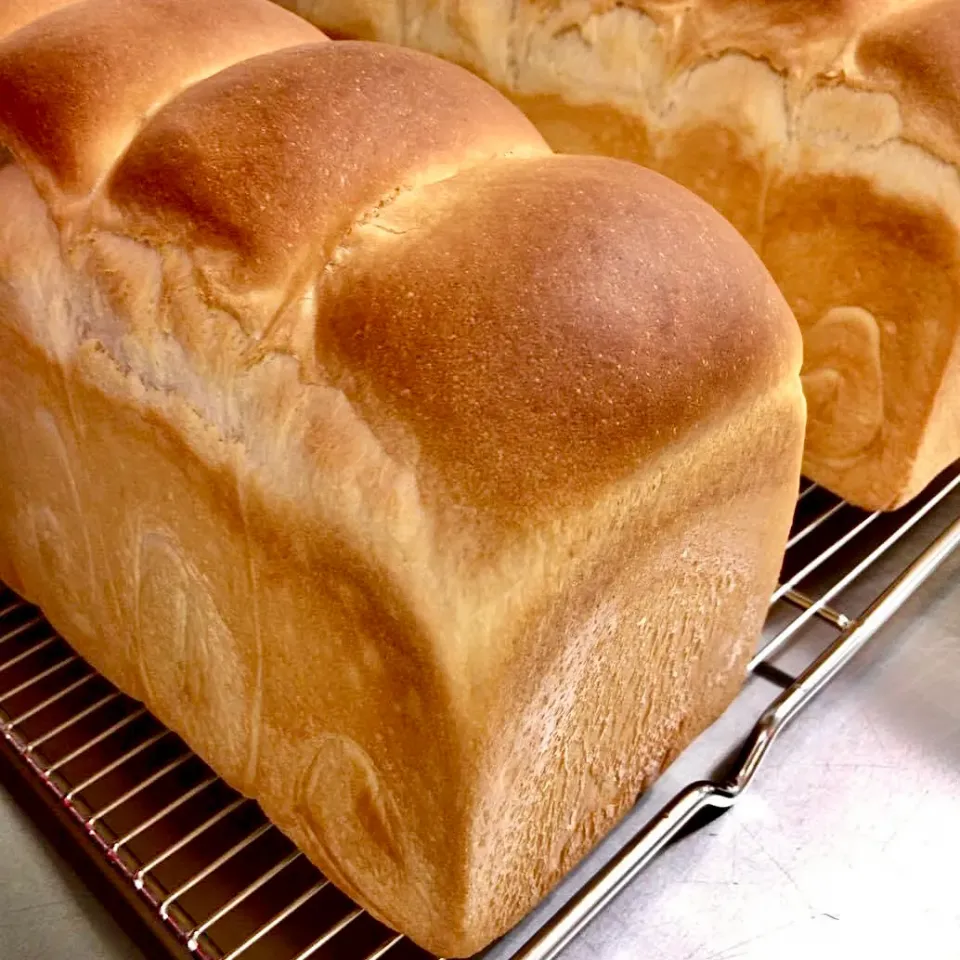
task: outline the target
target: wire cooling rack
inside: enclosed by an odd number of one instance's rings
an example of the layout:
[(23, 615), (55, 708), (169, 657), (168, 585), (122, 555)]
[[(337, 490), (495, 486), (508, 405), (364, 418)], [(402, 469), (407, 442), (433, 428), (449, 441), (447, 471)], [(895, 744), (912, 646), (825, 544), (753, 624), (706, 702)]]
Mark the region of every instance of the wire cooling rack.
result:
[[(153, 953), (206, 960), (428, 960), (429, 955), (364, 912), (326, 880), (263, 815), (255, 803), (233, 792), (177, 737), (87, 665), (49, 626), (39, 611), (0, 586), (0, 731), (12, 770), (48, 800), (55, 814), (81, 833), (87, 858), (118, 879), (120, 895), (145, 918)], [(728, 742), (725, 759), (684, 784), (664, 805), (590, 857), (526, 922), (487, 952), (488, 959), (545, 960), (554, 956), (660, 852), (704, 818), (735, 805), (779, 734), (960, 543), (960, 469), (947, 472), (910, 506), (893, 514), (863, 513), (811, 483), (801, 488), (781, 578), (744, 692), (728, 712), (747, 716), (753, 728)]]

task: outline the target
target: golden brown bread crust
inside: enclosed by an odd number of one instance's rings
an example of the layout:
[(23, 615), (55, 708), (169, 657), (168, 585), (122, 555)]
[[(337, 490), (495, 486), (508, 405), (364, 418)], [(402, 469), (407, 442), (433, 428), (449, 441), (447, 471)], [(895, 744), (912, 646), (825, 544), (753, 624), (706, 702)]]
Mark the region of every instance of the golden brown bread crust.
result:
[(7, 0), (0, 12), (0, 37), (4, 37), (44, 15), (77, 2), (77, 0)]
[(359, 16), (370, 38), (395, 39), (461, 63), (497, 84), (526, 112), (554, 148), (564, 152), (605, 154), (641, 162), (682, 183), (720, 209), (761, 254), (804, 328), (809, 422), (805, 466), (809, 476), (868, 509), (896, 507), (918, 493), (935, 474), (960, 455), (960, 437), (951, 429), (960, 409), (960, 385), (955, 376), (960, 294), (960, 4), (955, 0), (730, 0), (524, 0), (516, 4), (453, 0), (293, 0), (286, 4), (319, 24), (344, 29)]
[[(107, 225), (113, 216), (129, 230), (153, 243), (172, 243), (211, 251), (210, 269), (224, 285), (305, 285), (318, 264), (330, 261), (340, 241), (361, 217), (376, 215), (377, 207), (402, 191), (497, 157), (547, 152), (546, 146), (527, 121), (498, 94), (462, 71), (416, 52), (384, 50), (367, 44), (323, 44), (293, 47), (240, 63), (183, 93), (154, 116), (123, 157), (106, 187), (101, 216)], [(371, 155), (370, 146), (387, 126), (393, 132)], [(287, 163), (280, 173), (275, 158), (281, 151)]]
[[(594, 844), (656, 774), (736, 693), (775, 578), (796, 492), (804, 409), (799, 383), (799, 333), (785, 302), (749, 247), (707, 206), (655, 174), (610, 160), (555, 157), (519, 112), (461, 69), (410, 52), (327, 42), (287, 12), (257, 0), (84, 0), (23, 24), (0, 41), (0, 140), (15, 156), (0, 176), (0, 577), (38, 604), (81, 653), (175, 729), (230, 782), (250, 794), (335, 882), (375, 913), (439, 954), (469, 954), (509, 927)], [(109, 97), (93, 95), (114, 70)], [(65, 42), (73, 64), (52, 55)]]
[[(113, 0), (108, 6), (98, 0), (99, 12), (94, 13), (89, 2), (79, 0), (22, 27), (5, 41), (0, 76), (0, 121), (14, 140), (19, 153), (47, 171), (62, 195), (88, 194), (119, 157), (152, 112), (184, 88), (240, 60), (294, 44), (319, 41), (318, 32), (300, 20), (265, 9), (260, 0), (240, 0), (234, 15), (226, 18), (218, 4), (197, 3), (185, 10), (179, 0)], [(155, 44), (142, 44), (144, 34), (157, 38)]]
[(854, 55), (860, 82), (870, 89), (887, 92), (896, 98), (900, 105), (905, 137), (955, 166), (960, 166), (960, 7), (956, 0), (935, 0), (898, 11), (895, 15), (874, 22), (858, 39)]
[[(745, 391), (773, 389), (793, 363), (793, 341), (765, 319), (777, 308), (773, 286), (742, 259), (742, 249), (733, 230), (691, 195), (633, 165), (594, 158), (545, 158), (485, 165), (396, 201), (355, 239), (320, 295), (319, 334), (328, 369), (349, 398), (409, 425), (424, 457), (438, 472), (447, 495), (486, 514), (521, 519), (532, 509), (547, 513), (588, 501), (598, 488), (631, 472), (640, 458), (652, 456), (741, 402)], [(644, 283), (656, 296), (637, 296), (637, 251), (657, 251), (643, 266)], [(491, 277), (489, 250), (509, 251), (514, 237), (525, 237)], [(575, 336), (588, 317), (589, 338)], [(516, 317), (505, 329), (503, 317)]]

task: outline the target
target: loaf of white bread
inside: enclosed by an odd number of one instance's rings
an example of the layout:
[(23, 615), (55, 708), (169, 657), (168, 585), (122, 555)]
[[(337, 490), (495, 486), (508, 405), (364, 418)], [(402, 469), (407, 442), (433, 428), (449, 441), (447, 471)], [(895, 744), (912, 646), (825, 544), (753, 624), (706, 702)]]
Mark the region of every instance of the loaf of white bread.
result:
[(553, 148), (563, 152), (612, 155), (642, 163), (693, 189), (728, 217), (761, 255), (801, 324), (806, 345), (803, 376), (809, 412), (804, 469), (809, 476), (851, 501), (871, 509), (897, 507), (912, 497), (960, 453), (960, 0), (409, 0), (286, 0), (286, 4), (335, 32), (410, 45), (461, 63), (497, 85), (527, 113)]
[(555, 157), (519, 110), (466, 71), (422, 54), (368, 43), (335, 43), (269, 0), (7, 0), (0, 12), (0, 322), (0, 578), (37, 605), (86, 659), (152, 710), (232, 784), (250, 796), (342, 890), (432, 952), (465, 956), (508, 929), (602, 836), (653, 778), (737, 693), (774, 584), (798, 483), (804, 417), (799, 334), (788, 307), (752, 249), (708, 204), (656, 174), (614, 159)]

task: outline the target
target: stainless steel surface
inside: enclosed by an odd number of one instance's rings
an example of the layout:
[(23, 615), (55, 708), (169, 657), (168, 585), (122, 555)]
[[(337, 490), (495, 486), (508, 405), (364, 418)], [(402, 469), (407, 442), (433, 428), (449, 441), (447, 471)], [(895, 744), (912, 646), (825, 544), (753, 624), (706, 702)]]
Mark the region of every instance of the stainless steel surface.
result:
[[(90, 672), (29, 608), (0, 595), (0, 707), (4, 736), (82, 821), (102, 855), (111, 857), (183, 938), (186, 955), (215, 958), (302, 960), (334, 948), (337, 958), (406, 958), (426, 955), (374, 922), (326, 883), (261, 816), (253, 804), (236, 797), (144, 711)], [(751, 665), (753, 674), (733, 707), (672, 766), (617, 830), (514, 931), (486, 953), (487, 960), (511, 957), (546, 960), (569, 944), (564, 956), (636, 956), (636, 945), (649, 939), (644, 891), (661, 891), (653, 880), (684, 851), (703, 848), (715, 825), (663, 852), (693, 818), (739, 801), (771, 744), (808, 703), (960, 544), (960, 474), (942, 479), (919, 504), (896, 516), (864, 515), (813, 486), (802, 490), (781, 588), (774, 595), (764, 643)], [(789, 745), (773, 752), (763, 769), (792, 769)], [(647, 955), (701, 957), (700, 952), (672, 953), (660, 948)], [(628, 882), (656, 857), (654, 864), (636, 884)], [(960, 658), (953, 697), (960, 703)], [(960, 597), (956, 593), (955, 616), (960, 622)], [(584, 946), (604, 942), (603, 951)], [(625, 893), (600, 913), (613, 896)], [(959, 797), (954, 820), (960, 824)]]
[(60, 855), (56, 846), (34, 824), (24, 811), (4, 789), (0, 788), (0, 947), (1, 960), (143, 960), (139, 949), (119, 928), (109, 913)]

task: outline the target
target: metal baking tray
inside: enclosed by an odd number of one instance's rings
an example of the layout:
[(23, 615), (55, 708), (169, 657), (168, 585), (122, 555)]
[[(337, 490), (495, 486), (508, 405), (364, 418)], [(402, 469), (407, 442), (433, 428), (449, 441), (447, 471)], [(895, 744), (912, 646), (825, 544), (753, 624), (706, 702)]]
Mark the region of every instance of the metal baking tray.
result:
[[(0, 776), (78, 866), (150, 956), (223, 960), (427, 960), (428, 954), (370, 917), (327, 881), (263, 815), (255, 803), (234, 793), (178, 738), (86, 664), (48, 625), (39, 611), (0, 587)], [(671, 766), (628, 816), (520, 925), (482, 954), (484, 960), (546, 960), (553, 957), (664, 848), (736, 803), (781, 732), (960, 543), (960, 465), (944, 473), (918, 500), (894, 514), (863, 513), (811, 483), (802, 484), (781, 577), (746, 685), (728, 711)]]

